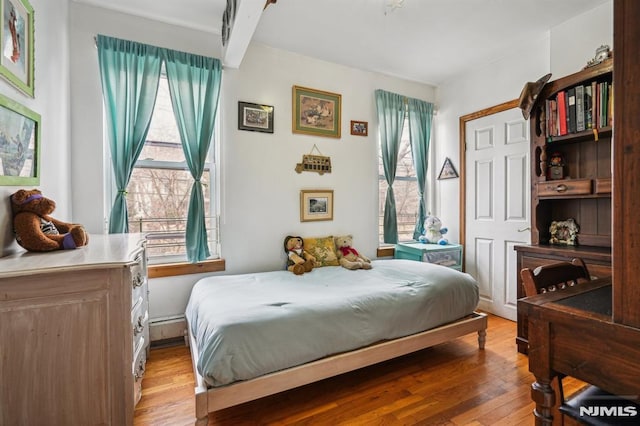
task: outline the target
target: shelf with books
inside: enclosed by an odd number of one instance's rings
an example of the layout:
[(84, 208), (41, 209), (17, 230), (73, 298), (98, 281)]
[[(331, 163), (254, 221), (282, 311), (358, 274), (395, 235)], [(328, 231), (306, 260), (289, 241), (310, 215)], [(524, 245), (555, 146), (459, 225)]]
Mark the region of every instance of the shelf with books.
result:
[[(611, 247), (611, 181), (612, 131), (613, 117), (611, 99), (612, 94), (613, 62), (610, 58), (597, 65), (549, 82), (543, 87), (532, 109), (530, 117), (531, 141), (531, 222), (531, 240), (534, 245), (548, 246), (550, 239), (550, 227), (552, 223), (573, 219), (579, 227), (576, 243), (582, 246), (596, 246), (606, 249)], [(560, 132), (557, 109), (564, 102), (566, 108), (564, 116), (564, 130)], [(598, 108), (600, 92), (602, 103)], [(591, 91), (591, 101), (586, 95)], [(583, 101), (578, 104), (576, 96)], [(596, 92), (595, 101), (593, 96), (594, 88)]]

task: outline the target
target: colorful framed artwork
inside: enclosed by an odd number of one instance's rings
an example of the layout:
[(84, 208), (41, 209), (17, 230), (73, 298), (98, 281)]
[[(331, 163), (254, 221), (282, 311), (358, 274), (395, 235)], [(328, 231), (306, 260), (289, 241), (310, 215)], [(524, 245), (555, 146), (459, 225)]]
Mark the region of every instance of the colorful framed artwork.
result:
[(341, 138), (341, 95), (334, 93), (318, 90), (297, 86), (293, 86), (293, 103), (292, 101), (293, 120), (292, 129), (293, 133), (298, 133), (336, 138)]
[(40, 131), (41, 115), (4, 96), (0, 95), (0, 185), (10, 186), (27, 185), (40, 185)]
[(301, 190), (300, 195), (300, 222), (315, 221), (329, 221), (333, 220), (333, 190)]
[(273, 125), (274, 119), (274, 108), (273, 106), (244, 102), (238, 102), (238, 130), (245, 130), (269, 133), (273, 133), (274, 129)]
[(350, 129), (351, 135), (363, 136), (367, 136), (368, 134), (368, 122), (364, 121), (359, 121), (351, 120), (350, 125)]
[(2, 26), (0, 33), (0, 75), (28, 96), (34, 97), (34, 10), (27, 0), (1, 0), (0, 15)]
[(459, 176), (453, 165), (451, 161), (448, 157), (446, 157), (438, 177), (439, 180), (446, 179), (455, 178), (459, 177)]

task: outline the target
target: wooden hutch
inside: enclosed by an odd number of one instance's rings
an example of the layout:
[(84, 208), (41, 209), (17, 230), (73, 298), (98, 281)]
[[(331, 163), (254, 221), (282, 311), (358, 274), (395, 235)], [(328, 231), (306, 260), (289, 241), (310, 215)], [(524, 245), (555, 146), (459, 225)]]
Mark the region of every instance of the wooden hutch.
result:
[[(518, 272), (523, 268), (534, 268), (541, 265), (579, 257), (584, 259), (592, 276), (601, 277), (612, 275), (611, 249), (612, 207), (612, 123), (613, 59), (607, 58), (601, 62), (570, 75), (552, 81), (546, 84), (539, 95), (530, 116), (531, 150), (531, 245), (516, 246)], [(528, 342), (527, 318), (519, 311), (516, 344), (519, 352), (526, 353)], [(519, 273), (517, 279), (517, 298), (525, 297)], [(561, 124), (564, 119), (558, 112), (564, 109), (569, 120)], [(573, 242), (571, 237), (574, 222), (578, 227)]]

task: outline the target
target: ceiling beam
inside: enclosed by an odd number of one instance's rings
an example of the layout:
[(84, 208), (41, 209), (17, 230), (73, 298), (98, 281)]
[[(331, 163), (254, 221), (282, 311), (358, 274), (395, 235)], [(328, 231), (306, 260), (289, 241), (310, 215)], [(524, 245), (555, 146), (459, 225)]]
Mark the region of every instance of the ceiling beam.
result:
[(237, 0), (237, 8), (235, 14), (235, 18), (231, 24), (229, 35), (227, 42), (223, 47), (222, 57), (224, 66), (232, 68), (239, 68), (246, 51), (256, 29), (265, 5), (265, 0)]

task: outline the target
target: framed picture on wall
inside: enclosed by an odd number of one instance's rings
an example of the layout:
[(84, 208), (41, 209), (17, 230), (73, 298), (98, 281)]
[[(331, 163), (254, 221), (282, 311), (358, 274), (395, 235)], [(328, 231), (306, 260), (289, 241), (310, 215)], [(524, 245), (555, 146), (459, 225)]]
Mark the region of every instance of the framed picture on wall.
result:
[(292, 105), (293, 117), (292, 132), (297, 133), (337, 138), (341, 138), (341, 95), (334, 93), (313, 89), (297, 86), (293, 86), (293, 100)]
[(301, 222), (314, 221), (329, 221), (333, 220), (333, 190), (301, 190), (300, 195), (300, 218)]
[(438, 177), (439, 180), (446, 179), (455, 178), (459, 177), (459, 176), (450, 159), (447, 157), (444, 162)]
[(244, 102), (238, 102), (238, 130), (245, 130), (269, 133), (273, 133), (274, 129), (273, 125), (274, 119), (274, 108), (273, 106)]
[(12, 186), (23, 185), (40, 185), (40, 129), (41, 115), (4, 96), (0, 95), (0, 185), (8, 185)]
[(350, 129), (351, 135), (363, 136), (367, 136), (368, 134), (368, 122), (364, 121), (359, 121), (351, 120), (350, 125)]
[(0, 15), (2, 26), (0, 33), (0, 75), (28, 96), (34, 97), (34, 10), (27, 0), (1, 0)]

